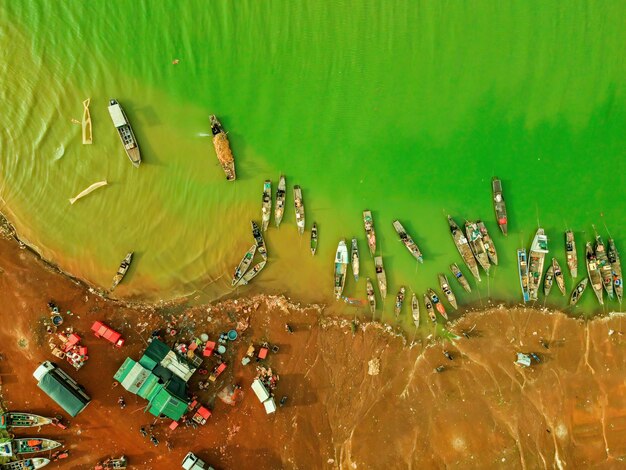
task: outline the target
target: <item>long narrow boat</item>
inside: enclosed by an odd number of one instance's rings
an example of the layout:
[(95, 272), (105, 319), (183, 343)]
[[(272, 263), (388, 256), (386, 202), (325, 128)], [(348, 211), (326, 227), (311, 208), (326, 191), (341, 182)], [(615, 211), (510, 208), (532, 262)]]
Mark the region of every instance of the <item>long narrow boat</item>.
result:
[(50, 460), (46, 458), (31, 458), (27, 459), (24, 459), (11, 462), (0, 465), (0, 470), (37, 470), (42, 468), (49, 464)]
[(479, 281), (481, 280), (476, 259), (470, 247), (467, 239), (460, 228), (449, 214), (448, 217), (448, 222), (453, 240), (462, 258), (475, 278)]
[(275, 209), (275, 221), (276, 227), (279, 227), (284, 215), (286, 196), (286, 184), (284, 175), (280, 175), (279, 182), (277, 187)]
[(344, 239), (342, 239), (338, 245), (335, 258), (334, 277), (334, 293), (337, 300), (341, 297), (345, 285), (347, 269), (349, 260), (347, 247)]
[(432, 322), (436, 322), (436, 315), (434, 310), (433, 305), (428, 295), (426, 294), (423, 295), (425, 307), (427, 311), (428, 315)]
[(296, 219), (296, 223), (298, 230), (298, 232), (301, 236), (304, 232), (305, 226), (305, 210), (303, 202), (302, 193), (301, 189), (299, 185), (295, 185), (293, 189), (294, 197), (294, 204)]
[(0, 441), (0, 456), (8, 456), (8, 457), (20, 454), (24, 454), (48, 451), (61, 446), (61, 443), (53, 440), (29, 437), (30, 438), (6, 439)]
[(129, 268), (132, 261), (133, 252), (129, 252), (126, 256), (120, 265), (115, 276), (114, 276), (112, 284), (110, 291), (113, 291), (122, 280), (126, 274)]
[(600, 304), (603, 305), (603, 292), (602, 279), (597, 261), (597, 259), (591, 244), (590, 242), (587, 242), (585, 250), (586, 252), (586, 262), (588, 275), (591, 286)]
[(394, 308), (394, 312), (396, 317), (397, 318), (401, 312), (405, 297), (406, 290), (404, 286), (401, 286), (397, 295)]
[(495, 213), (497, 222), (502, 232), (506, 236), (507, 234), (507, 214), (505, 202), (503, 198), (502, 191), (502, 187), (501, 180), (495, 177), (492, 180), (492, 188), (494, 208)]
[(539, 228), (533, 240), (529, 254), (529, 292), (530, 300), (537, 300), (543, 274), (543, 270), (545, 259), (545, 255), (549, 252), (548, 247), (548, 240), (542, 228)]
[(239, 282), (240, 285), (246, 285), (255, 277), (256, 277), (265, 266), (267, 262), (264, 258), (263, 260), (258, 263), (246, 272)]
[(415, 293), (412, 294), (411, 303), (411, 307), (413, 322), (416, 328), (419, 328), (420, 318), (419, 303), (417, 297)]
[(554, 280), (554, 268), (553, 264), (550, 264), (546, 272), (544, 282), (544, 295), (547, 297), (551, 291)]
[(0, 417), (0, 429), (23, 427), (37, 427), (53, 423), (51, 418), (49, 418), (40, 416), (35, 414), (19, 412), (4, 412)]
[(267, 252), (263, 236), (260, 229), (258, 225), (255, 221), (251, 221), (252, 234), (256, 244), (258, 253), (264, 258), (262, 259), (267, 259)]
[(480, 231), (476, 222), (466, 221), (465, 226), (467, 239), (468, 239), (470, 247), (474, 255), (480, 266), (484, 269), (487, 274), (489, 274), (490, 264), (489, 257)]
[(554, 273), (554, 279), (559, 289), (564, 296), (566, 292), (564, 276), (561, 268), (556, 258), (552, 258), (552, 262)]
[(263, 185), (262, 204), (262, 231), (265, 232), (268, 228), (271, 216), (271, 207), (272, 203), (271, 194), (271, 180), (265, 180)]
[(245, 254), (236, 268), (234, 272), (233, 277), (231, 284), (232, 287), (236, 286), (241, 280), (246, 272), (249, 268), (252, 262), (257, 249), (257, 245), (255, 244), (250, 247), (250, 248)]
[(524, 304), (530, 300), (529, 289), (528, 273), (527, 256), (525, 249), (517, 249), (518, 271), (520, 279), (520, 284), (523, 296)]
[(383, 300), (386, 298), (387, 288), (386, 274), (384, 269), (382, 256), (378, 256), (374, 258), (375, 264), (375, 269), (379, 286), (381, 297)]
[(585, 278), (575, 287), (570, 296), (570, 305), (574, 305), (579, 301), (587, 286), (588, 282), (588, 278)]
[(311, 233), (310, 246), (312, 255), (314, 256), (316, 252), (318, 243), (318, 231), (316, 223), (314, 222), (312, 226)]
[(450, 286), (446, 275), (440, 273), (438, 276), (439, 283), (442, 290), (447, 300), (455, 311), (458, 307), (457, 302), (455, 295), (452, 291)]
[(363, 214), (364, 225), (366, 234), (366, 238), (371, 256), (374, 256), (376, 252), (376, 237), (373, 218), (370, 210), (365, 210)]
[(141, 160), (141, 156), (137, 140), (125, 113), (117, 100), (111, 99), (109, 103), (108, 110), (113, 122), (121, 140), (125, 151), (133, 166), (139, 167)]
[(359, 277), (360, 266), (359, 257), (358, 243), (356, 238), (352, 238), (351, 245), (351, 259), (352, 269), (355, 281), (358, 281)]
[(92, 144), (92, 125), (89, 108), (90, 102), (89, 98), (83, 101), (83, 115), (81, 124), (82, 128), (82, 143), (85, 145)]
[(565, 232), (565, 243), (566, 259), (569, 272), (573, 279), (577, 279), (577, 266), (578, 264), (576, 248), (574, 232), (570, 230)]
[(613, 284), (616, 295), (619, 302), (621, 304), (623, 296), (623, 281), (621, 265), (619, 254), (617, 250), (613, 239), (609, 237), (608, 242), (608, 259), (611, 264), (613, 279)]
[(235, 163), (234, 158), (226, 132), (220, 122), (215, 115), (210, 115), (210, 121), (211, 129), (213, 136), (213, 143), (218, 160), (226, 176), (227, 181), (234, 181), (236, 178)]
[(489, 234), (487, 229), (485, 225), (482, 221), (478, 220), (476, 223), (482, 237), (483, 243), (487, 253), (489, 259), (494, 265), (498, 265), (498, 261), (497, 252), (495, 245)]
[(462, 287), (463, 287), (466, 292), (471, 293), (471, 289), (470, 285), (468, 281), (461, 271), (457, 264), (455, 263), (454, 263), (450, 265), (450, 269), (454, 276)]
[(607, 293), (609, 300), (612, 300), (614, 296), (613, 285), (613, 278), (611, 264), (608, 258), (606, 248), (601, 238), (601, 236), (596, 233), (595, 252), (604, 288)]
[(373, 316), (375, 315), (376, 305), (376, 300), (374, 288), (373, 284), (370, 279), (369, 276), (366, 280), (366, 291), (367, 297), (371, 312)]
[(433, 305), (438, 312), (448, 321), (448, 317), (445, 308), (442, 303), (441, 300), (433, 289), (429, 288), (427, 291), (429, 297)]
[(404, 228), (398, 220), (393, 221), (393, 226), (400, 238), (400, 239), (410, 253), (421, 263), (423, 263), (423, 257), (421, 252), (416, 244), (412, 238), (408, 234)]

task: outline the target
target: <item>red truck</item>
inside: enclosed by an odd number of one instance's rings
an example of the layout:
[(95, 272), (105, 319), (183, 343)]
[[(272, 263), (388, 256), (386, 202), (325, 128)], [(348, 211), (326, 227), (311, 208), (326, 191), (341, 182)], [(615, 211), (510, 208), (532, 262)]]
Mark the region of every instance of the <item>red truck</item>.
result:
[(96, 337), (101, 337), (107, 340), (115, 345), (115, 347), (121, 347), (124, 343), (125, 340), (121, 337), (121, 334), (112, 329), (105, 324), (99, 321), (95, 321), (91, 328), (94, 333)]

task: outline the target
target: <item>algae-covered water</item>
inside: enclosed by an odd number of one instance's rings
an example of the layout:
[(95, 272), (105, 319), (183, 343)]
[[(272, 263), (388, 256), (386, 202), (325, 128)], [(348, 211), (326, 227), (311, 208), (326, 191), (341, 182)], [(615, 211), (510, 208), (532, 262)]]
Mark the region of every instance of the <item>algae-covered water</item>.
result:
[[(350, 277), (345, 294), (364, 299), (365, 275), (373, 276), (373, 264), (366, 249), (361, 216), (363, 209), (372, 209), (390, 286), (384, 314), (391, 319), (392, 299), (401, 284), (422, 293), (451, 262), (461, 262), (448, 233), (445, 215), (486, 221), (499, 250), (500, 266), (467, 296), (453, 284), (462, 305), (494, 299), (512, 301), (520, 299), (514, 250), (529, 245), (538, 223), (547, 230), (552, 252), (564, 265), (563, 231), (569, 227), (577, 232), (580, 256), (594, 224), (606, 236), (605, 224), (626, 257), (625, 185), (626, 65), (624, 53), (626, 4), (618, 2), (359, 2), (223, 1), (201, 2), (92, 1), (88, 2), (4, 2), (0, 4), (0, 94), (1, 210), (9, 215), (21, 234), (47, 257), (71, 273), (106, 288), (125, 253), (135, 251), (135, 262), (115, 295), (130, 298), (167, 299), (181, 295), (207, 300), (230, 293), (230, 274), (251, 243), (249, 219), (260, 219), (262, 182), (286, 173), (289, 198), (283, 226), (268, 231), (269, 265), (247, 289), (289, 293), (307, 301), (331, 302), (334, 251), (340, 238), (359, 237), (364, 272), (358, 284)], [(133, 125), (145, 159), (138, 170), (130, 166), (106, 110), (112, 96), (122, 103)], [(227, 129), (236, 158), (238, 181), (226, 182), (212, 148), (207, 118), (215, 112)], [(502, 178), (511, 221), (507, 240), (498, 232), (492, 208), (490, 179), (496, 175)], [(424, 252), (424, 265), (417, 265), (397, 239), (390, 222), (398, 217)], [(297, 236), (291, 191), (293, 183), (303, 187), (307, 224), (305, 237)], [(71, 122), (82, 115), (82, 100), (90, 97), (94, 140), (92, 146), (82, 146), (80, 126)], [(67, 200), (94, 182), (106, 179), (110, 183), (71, 206)], [(310, 256), (308, 235), (313, 220), (319, 225), (320, 246), (316, 257)], [(578, 312), (595, 309), (593, 295), (587, 291)], [(567, 304), (554, 289), (547, 304), (563, 307)]]

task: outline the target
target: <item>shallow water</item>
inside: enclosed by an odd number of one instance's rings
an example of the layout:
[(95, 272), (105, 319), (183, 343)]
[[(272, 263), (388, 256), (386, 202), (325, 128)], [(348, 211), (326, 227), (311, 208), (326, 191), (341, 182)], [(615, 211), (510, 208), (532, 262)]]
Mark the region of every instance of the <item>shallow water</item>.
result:
[[(468, 296), (453, 285), (462, 305), (485, 302), (489, 297), (514, 302), (520, 298), (514, 249), (529, 244), (538, 223), (545, 227), (554, 253), (564, 267), (563, 230), (569, 226), (577, 231), (580, 256), (594, 224), (606, 235), (605, 224), (625, 254), (623, 130), (626, 124), (624, 40), (624, 4), (557, 3), (525, 4), (398, 2), (383, 7), (351, 1), (328, 4), (283, 2), (89, 2), (84, 4), (53, 2), (4, 2), (0, 7), (0, 45), (7, 54), (0, 66), (4, 110), (0, 117), (2, 211), (9, 213), (21, 234), (65, 270), (106, 288), (125, 253), (134, 249), (137, 258), (115, 295), (132, 298), (165, 299), (183, 295), (213, 300), (230, 292), (230, 273), (250, 244), (249, 219), (260, 219), (262, 180), (287, 174), (288, 204), (283, 227), (267, 232), (270, 264), (248, 289), (291, 293), (307, 301), (331, 301), (332, 262), (338, 239), (359, 236), (363, 273), (358, 285), (348, 279), (346, 295), (364, 298), (365, 277), (374, 275), (361, 224), (362, 209), (372, 209), (393, 298), (401, 283), (421, 293), (452, 262), (461, 262), (448, 233), (445, 217), (485, 219), (499, 250), (501, 265)], [(110, 97), (119, 98), (135, 128), (144, 160), (139, 170), (132, 167), (124, 154), (105, 108)], [(227, 129), (236, 158), (238, 180), (226, 183), (208, 136), (208, 114), (217, 113)], [(491, 176), (502, 177), (510, 218), (510, 236), (505, 240), (497, 231), (491, 204)], [(424, 265), (417, 265), (398, 241), (390, 222), (399, 217), (424, 252)], [(291, 194), (293, 183), (302, 185), (307, 213), (307, 234), (297, 237)], [(94, 145), (82, 146), (80, 134), (81, 100), (91, 97)], [(67, 200), (91, 184), (107, 178), (109, 185), (71, 206)], [(314, 220), (319, 225), (320, 245), (315, 259), (308, 252), (308, 231)], [(588, 291), (577, 311), (589, 311), (597, 305)], [(553, 291), (550, 303), (563, 308), (566, 301)], [(385, 317), (392, 318), (392, 298), (385, 303)]]

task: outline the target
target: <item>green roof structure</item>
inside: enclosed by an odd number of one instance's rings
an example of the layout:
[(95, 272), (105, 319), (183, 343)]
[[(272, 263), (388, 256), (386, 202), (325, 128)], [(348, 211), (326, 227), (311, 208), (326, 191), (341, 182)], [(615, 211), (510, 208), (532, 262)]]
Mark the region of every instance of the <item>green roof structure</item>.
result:
[(176, 421), (186, 412), (189, 402), (187, 395), (187, 380), (195, 370), (186, 359), (179, 356), (164, 343), (154, 338), (138, 362), (128, 357), (113, 377), (128, 391), (148, 401), (147, 410), (152, 414), (156, 416), (164, 415)]

